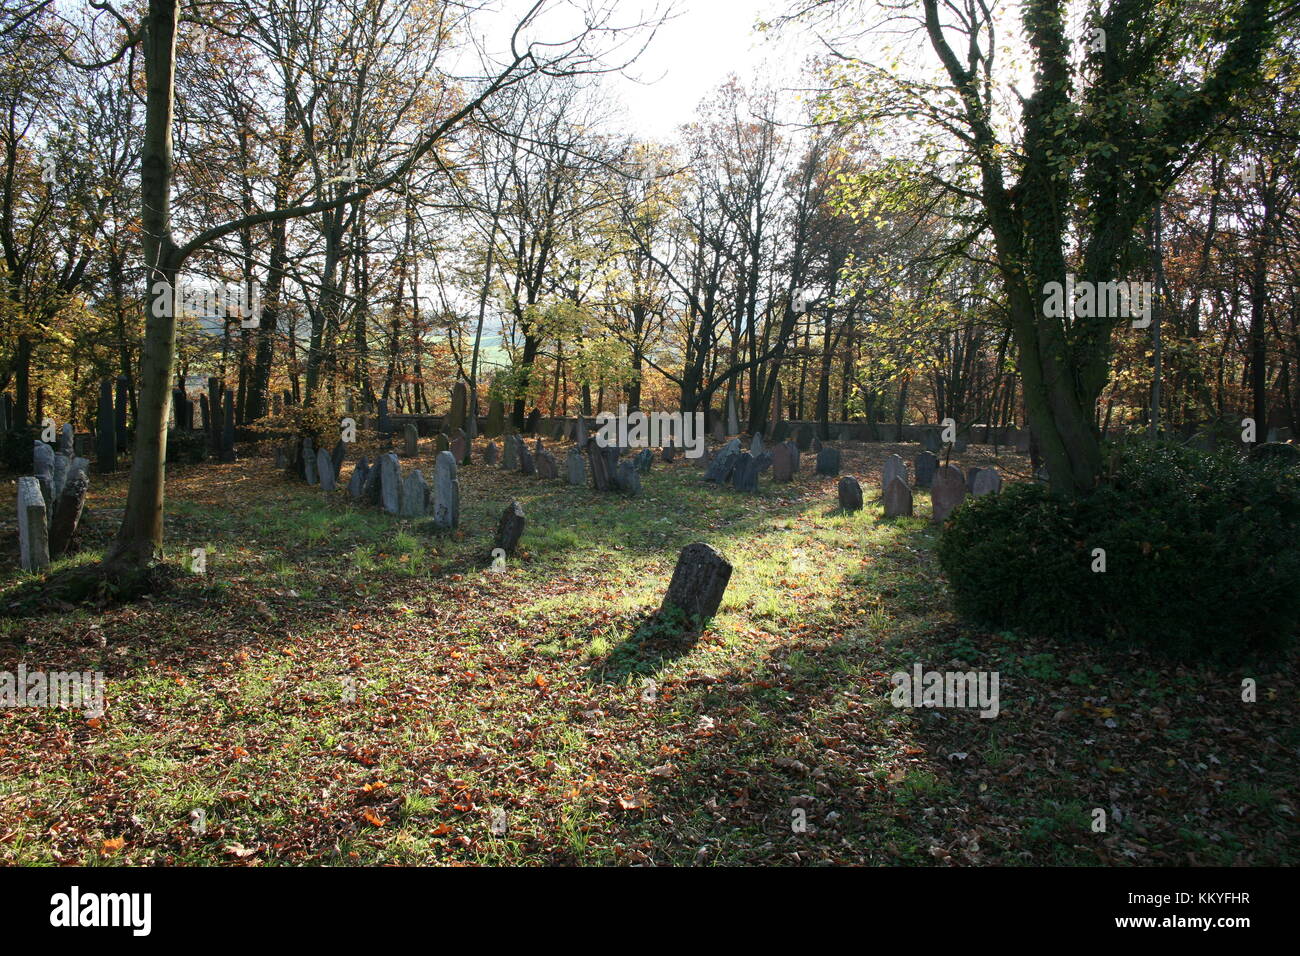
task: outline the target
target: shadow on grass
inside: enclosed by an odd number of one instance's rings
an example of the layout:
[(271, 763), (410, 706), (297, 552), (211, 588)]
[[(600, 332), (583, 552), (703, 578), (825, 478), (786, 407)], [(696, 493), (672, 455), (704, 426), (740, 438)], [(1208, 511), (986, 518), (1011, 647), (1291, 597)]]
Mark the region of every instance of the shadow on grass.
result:
[(638, 623), (630, 635), (603, 658), (593, 662), (588, 672), (588, 679), (593, 683), (620, 684), (635, 676), (650, 676), (659, 672), (665, 665), (690, 653), (696, 645), (705, 627), (693, 627), (679, 615), (654, 611), (642, 613), (637, 619)]

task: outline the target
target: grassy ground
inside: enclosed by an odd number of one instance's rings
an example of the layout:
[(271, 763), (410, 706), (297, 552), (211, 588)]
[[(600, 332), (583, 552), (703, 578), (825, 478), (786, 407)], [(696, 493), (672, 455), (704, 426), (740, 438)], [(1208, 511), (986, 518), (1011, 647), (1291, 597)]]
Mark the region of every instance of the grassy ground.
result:
[[(0, 612), (0, 649), (0, 670), (103, 670), (109, 683), (104, 717), (44, 709), (0, 710), (0, 862), (27, 864), (568, 863), (1261, 864), (1298, 862), (1294, 764), (1300, 745), (1293, 657), (1246, 673), (1177, 666), (1144, 656), (973, 629), (956, 622), (933, 553), (925, 492), (914, 519), (882, 520), (878, 501), (857, 515), (836, 511), (833, 479), (814, 477), (808, 455), (799, 482), (745, 496), (701, 482), (695, 464), (656, 462), (636, 501), (474, 465), (462, 470), (462, 529), (440, 537), (423, 521), (399, 521), (283, 478), (266, 459), (172, 469), (168, 487), (168, 556), (208, 548), (208, 570), (147, 601), (110, 607), (14, 606), (30, 583), (7, 553), (0, 571)], [(736, 567), (720, 614), (694, 644), (675, 643), (652, 619), (679, 548), (699, 539), (718, 547)], [(1002, 710), (995, 720), (962, 711), (893, 708), (889, 675), (919, 663), (932, 670), (997, 670)], [(125, 479), (95, 477), (79, 562), (92, 559), (120, 518)], [(488, 570), (495, 520), (513, 497), (529, 516), (521, 553), (500, 573)], [(884, 455), (916, 446), (846, 445), (845, 471), (859, 475), (870, 499)], [(1241, 702), (1242, 677), (1258, 680), (1258, 702)], [(992, 462), (992, 449), (976, 445), (963, 464)], [(1003, 471), (1026, 472), (1023, 458), (1002, 455)], [(1093, 832), (1094, 809), (1107, 811), (1107, 832)]]

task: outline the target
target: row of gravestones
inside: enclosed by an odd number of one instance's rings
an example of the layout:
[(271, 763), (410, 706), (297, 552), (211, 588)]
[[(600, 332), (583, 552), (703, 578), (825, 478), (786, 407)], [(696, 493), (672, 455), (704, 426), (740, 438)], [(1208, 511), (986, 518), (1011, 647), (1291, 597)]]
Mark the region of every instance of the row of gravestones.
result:
[(33, 476), (19, 478), (17, 503), (20, 561), (23, 570), (39, 571), (67, 553), (73, 541), (82, 514), (88, 483), (89, 459), (76, 457), (73, 451), (74, 439), (72, 425), (65, 425), (59, 434), (57, 451), (39, 440), (33, 443)]
[[(731, 483), (735, 490), (752, 492), (757, 491), (759, 475), (771, 466), (775, 482), (791, 482), (799, 473), (801, 462), (800, 442), (790, 440), (773, 444), (771, 452), (765, 449), (762, 432), (753, 437), (748, 451), (742, 451), (739, 438), (732, 438), (710, 458), (701, 459), (708, 466), (703, 480), (720, 484)], [(834, 477), (839, 474), (841, 467), (841, 453), (839, 449), (823, 445), (814, 438), (809, 438), (808, 447), (816, 450), (816, 473)]]
[[(415, 518), (432, 515), (436, 528), (450, 530), (459, 526), (460, 492), (456, 459), (450, 450), (438, 452), (431, 486), (417, 468), (404, 477), (398, 456), (392, 452), (383, 453), (372, 466), (365, 456), (356, 463), (346, 486), (351, 500), (376, 506), (394, 516)], [(308, 437), (277, 449), (276, 464), (291, 475), (331, 493), (339, 487), (347, 446), (340, 440), (331, 453), (314, 447), (313, 439)]]
[[(927, 451), (916, 457), (916, 472), (917, 486), (931, 489), (932, 521), (942, 523), (965, 499), (968, 493), (974, 496), (999, 493), (1003, 480), (994, 468), (971, 467), (965, 475), (955, 464), (939, 465), (937, 457)], [(881, 471), (881, 485), (884, 517), (891, 518), (914, 515), (912, 487), (908, 483), (907, 464), (897, 454), (887, 457)], [(845, 476), (839, 481), (838, 494), (841, 507), (847, 511), (857, 511), (863, 508), (863, 492), (856, 478)]]

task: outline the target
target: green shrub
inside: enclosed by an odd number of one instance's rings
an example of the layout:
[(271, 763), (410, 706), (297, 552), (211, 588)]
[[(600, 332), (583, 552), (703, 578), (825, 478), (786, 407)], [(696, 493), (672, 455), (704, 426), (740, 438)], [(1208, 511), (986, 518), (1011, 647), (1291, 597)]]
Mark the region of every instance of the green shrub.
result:
[[(1300, 628), (1300, 468), (1279, 459), (1251, 461), (1229, 453), (1209, 454), (1185, 447), (1136, 441), (1112, 448), (1112, 471), (1103, 487), (1077, 500), (1050, 495), (1042, 485), (1012, 485), (1001, 494), (967, 500), (947, 521), (937, 551), (962, 616), (998, 628), (1014, 627), (1046, 635), (1146, 645), (1179, 657), (1231, 657), (1286, 645)], [(1092, 571), (1097, 548), (1105, 550), (1105, 572)]]

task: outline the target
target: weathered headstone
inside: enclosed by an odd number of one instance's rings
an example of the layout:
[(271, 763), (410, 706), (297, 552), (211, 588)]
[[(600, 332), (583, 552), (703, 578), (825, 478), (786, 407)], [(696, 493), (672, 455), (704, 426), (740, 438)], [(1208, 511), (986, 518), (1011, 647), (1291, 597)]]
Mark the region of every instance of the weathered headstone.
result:
[(409, 518), (422, 517), (428, 514), (429, 504), (429, 488), (420, 469), (415, 469), (403, 480), (403, 490), (401, 500), (401, 516)]
[(757, 492), (758, 478), (761, 471), (771, 463), (771, 456), (765, 453), (755, 456), (746, 452), (739, 455), (732, 473), (732, 482), (734, 490), (745, 492)]
[(685, 546), (680, 553), (667, 591), (661, 606), (661, 614), (673, 609), (684, 615), (694, 625), (716, 615), (732, 573), (732, 565), (720, 554), (706, 543), (698, 542)]
[(616, 474), (616, 483), (619, 490), (628, 495), (634, 497), (639, 495), (641, 491), (640, 474), (637, 469), (634, 462), (629, 460), (620, 462), (617, 467)]
[(846, 475), (840, 478), (837, 488), (839, 503), (841, 508), (846, 511), (855, 512), (863, 509), (863, 494), (860, 484), (855, 477)]
[(794, 475), (794, 460), (789, 447), (784, 443), (774, 444), (771, 454), (773, 463), (773, 480), (779, 482), (786, 482), (791, 481)]
[(755, 457), (764, 453), (764, 445), (762, 432), (758, 432), (753, 437), (750, 446), (749, 453)]
[(976, 478), (982, 469), (977, 466), (971, 466), (966, 472), (965, 477), (966, 485), (968, 493), (972, 493), (974, 488)]
[(819, 474), (832, 476), (839, 475), (841, 467), (841, 453), (839, 449), (827, 445), (817, 454), (816, 470)]
[(348, 494), (354, 500), (361, 500), (369, 468), (367, 458), (362, 458), (355, 466), (348, 484)]
[(494, 399), (490, 402), (488, 415), (483, 434), (490, 438), (496, 438), (502, 436), (504, 424), (504, 404), (499, 400)]
[(740, 431), (740, 425), (735, 392), (729, 391), (727, 397), (727, 421), (728, 435), (737, 435)]
[(485, 464), (492, 466), (496, 465), (499, 459), (499, 449), (495, 441), (490, 441), (485, 449), (483, 459)]
[(938, 469), (939, 462), (937, 456), (929, 451), (922, 451), (914, 460), (915, 473), (917, 486), (921, 488), (927, 488), (931, 486)]
[(448, 449), (451, 453), (459, 465), (463, 465), (467, 463), (469, 456), (470, 443), (462, 428), (458, 428), (452, 436), (450, 440)]
[(588, 426), (585, 415), (580, 414), (577, 419), (576, 426), (576, 436), (575, 441), (579, 449), (586, 449), (589, 436)]
[(411, 423), (407, 423), (403, 425), (404, 444), (403, 453), (406, 458), (414, 457), (418, 456), (419, 435), (417, 427)]
[(317, 451), (316, 460), (316, 468), (318, 475), (319, 485), (322, 491), (331, 492), (336, 489), (337, 477), (333, 465), (332, 456), (322, 448)]
[(508, 555), (514, 554), (526, 526), (526, 519), (522, 507), (518, 501), (512, 501), (502, 513), (494, 540), (494, 546), (501, 549)]
[(516, 437), (518, 458), (519, 460), (519, 472), (524, 475), (532, 475), (536, 473), (536, 467), (533, 455), (528, 448), (525, 442), (520, 438)]
[(958, 507), (965, 499), (967, 492), (964, 480), (959, 475), (953, 467), (944, 466), (934, 480), (931, 491), (932, 507), (932, 522), (942, 523), (954, 509)]
[(48, 538), (48, 551), (50, 559), (58, 559), (66, 553), (75, 535), (83, 510), (88, 484), (88, 476), (83, 470), (75, 469), (70, 473), (67, 483), (58, 498), (50, 523)]
[(892, 454), (885, 459), (881, 474), (881, 489), (887, 489), (893, 478), (900, 478), (906, 483), (908, 477), (906, 463), (898, 454)]
[(972, 490), (973, 496), (981, 496), (987, 494), (1000, 492), (1003, 480), (995, 469), (991, 468), (980, 469), (980, 473), (976, 476)]
[(401, 511), (402, 481), (400, 464), (396, 453), (388, 452), (380, 457), (378, 463), (380, 475), (380, 505), (385, 512), (395, 515), (399, 515)]
[(435, 440), (435, 457), (442, 452), (450, 450), (450, 438), (445, 432), (439, 432), (434, 436)]
[(468, 407), (468, 392), (466, 383), (458, 380), (452, 390), (451, 403), (451, 409), (447, 420), (444, 424), (444, 430), (451, 433), (458, 429), (464, 430)]
[(65, 423), (60, 430), (57, 447), (57, 452), (66, 457), (71, 458), (74, 454), (74, 443), (75, 433), (71, 423)]
[(331, 462), (336, 482), (341, 478), (342, 468), (346, 458), (347, 444), (340, 439), (336, 444), (331, 455)]
[(707, 470), (703, 480), (721, 483), (729, 481), (740, 457), (740, 444), (738, 439), (732, 438), (716, 453)]
[(449, 451), (439, 453), (435, 461), (433, 496), (433, 518), (435, 527), (446, 530), (455, 529), (459, 524), (460, 487), (457, 477), (457, 465), (454, 455)]
[(922, 430), (921, 437), (921, 441), (924, 448), (927, 452), (936, 455), (942, 450), (942, 441), (939, 428), (927, 427)]
[(636, 457), (634, 461), (635, 466), (638, 472), (642, 474), (646, 474), (650, 473), (653, 460), (653, 454), (649, 448), (645, 448)]
[(52, 487), (53, 501), (56, 502), (64, 489), (72, 459), (62, 454), (54, 454), (52, 462)]
[(666, 463), (670, 463), (674, 460), (679, 449), (674, 445), (665, 445), (661, 451), (661, 460)]
[(37, 571), (49, 566), (49, 551), (47, 508), (37, 478), (24, 476), (18, 479), (17, 505), (21, 567), (27, 571)]
[(884, 518), (890, 518), (913, 515), (913, 498), (911, 490), (904, 479), (900, 477), (893, 477), (885, 487), (883, 496), (884, 506)]
[(553, 479), (558, 477), (558, 463), (549, 450), (544, 449), (537, 455), (537, 472), (539, 477), (545, 479)]
[(504, 452), (502, 462), (502, 469), (508, 472), (517, 470), (519, 466), (519, 448), (521, 444), (516, 435), (509, 434), (504, 437)]
[(616, 490), (616, 471), (618, 464), (618, 450), (613, 447), (601, 447), (595, 438), (588, 441), (587, 450), (592, 477), (593, 486), (597, 491), (604, 492)]
[(586, 469), (583, 455), (576, 444), (569, 449), (566, 458), (566, 475), (569, 485), (586, 485)]
[(318, 468), (319, 456), (308, 438), (303, 444), (302, 462), (305, 482), (312, 487), (320, 483)]
[(50, 446), (41, 441), (35, 441), (33, 445), (33, 472), (43, 496), (48, 511), (52, 511), (55, 503), (54, 461), (56, 457)]

